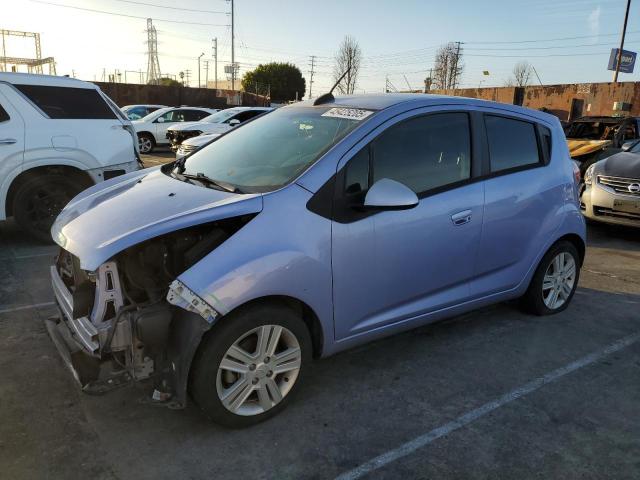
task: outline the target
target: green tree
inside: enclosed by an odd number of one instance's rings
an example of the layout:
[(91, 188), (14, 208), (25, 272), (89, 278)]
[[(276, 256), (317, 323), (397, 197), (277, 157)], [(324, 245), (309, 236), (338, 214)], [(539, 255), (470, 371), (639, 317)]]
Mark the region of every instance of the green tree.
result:
[(294, 65), (287, 63), (272, 62), (267, 64), (262, 64), (252, 71), (247, 72), (244, 76), (241, 83), (244, 91), (251, 93), (257, 93), (261, 95), (266, 95), (270, 93), (271, 100), (278, 103), (294, 100), (303, 98), (306, 88), (306, 83), (299, 68)]
[(171, 78), (167, 77), (163, 77), (163, 78), (158, 79), (157, 84), (163, 86), (182, 86), (182, 83)]

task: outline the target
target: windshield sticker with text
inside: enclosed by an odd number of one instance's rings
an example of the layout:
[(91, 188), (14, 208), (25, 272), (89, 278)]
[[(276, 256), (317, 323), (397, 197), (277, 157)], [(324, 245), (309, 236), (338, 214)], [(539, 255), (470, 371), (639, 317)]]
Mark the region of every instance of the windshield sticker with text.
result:
[(331, 108), (331, 109), (321, 115), (321, 116), (326, 117), (341, 118), (354, 120), (359, 121), (363, 120), (375, 112), (361, 109), (347, 108)]

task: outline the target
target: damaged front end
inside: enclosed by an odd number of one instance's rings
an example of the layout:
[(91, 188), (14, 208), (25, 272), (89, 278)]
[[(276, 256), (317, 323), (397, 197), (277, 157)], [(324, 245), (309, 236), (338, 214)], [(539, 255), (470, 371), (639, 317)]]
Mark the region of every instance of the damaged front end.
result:
[(64, 360), (85, 393), (100, 394), (133, 381), (152, 380), (154, 387), (153, 399), (179, 409), (185, 405), (189, 367), (203, 335), (221, 314), (176, 278), (211, 252), (246, 224), (255, 215), (243, 215), (180, 230), (154, 238), (125, 249), (92, 271), (83, 271), (79, 258), (62, 248), (50, 271), (51, 279), (59, 314), (47, 321), (47, 328)]

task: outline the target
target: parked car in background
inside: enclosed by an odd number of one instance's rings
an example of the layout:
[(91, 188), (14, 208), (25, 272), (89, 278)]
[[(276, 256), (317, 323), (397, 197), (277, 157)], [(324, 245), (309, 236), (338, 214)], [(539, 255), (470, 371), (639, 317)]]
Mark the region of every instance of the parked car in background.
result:
[(228, 109), (222, 110), (217, 113), (203, 119), (199, 122), (172, 126), (167, 131), (166, 135), (171, 145), (172, 150), (176, 151), (181, 143), (186, 139), (203, 134), (222, 134), (240, 124), (257, 116), (273, 110), (271, 107), (234, 107)]
[(599, 161), (589, 166), (584, 177), (585, 188), (581, 196), (581, 207), (585, 216), (591, 220), (606, 223), (640, 227), (640, 140), (636, 140), (623, 145), (621, 152)]
[(180, 159), (196, 151), (213, 140), (222, 134), (202, 134), (197, 136), (189, 138), (183, 141), (178, 147), (176, 151), (176, 160)]
[(111, 100), (94, 84), (64, 77), (15, 73), (0, 73), (0, 221), (12, 216), (26, 232), (42, 240), (51, 241), (50, 230), (53, 221), (68, 201), (90, 185), (138, 170), (138, 159), (135, 135), (131, 123)]
[(128, 105), (121, 108), (121, 109), (127, 116), (131, 120), (138, 120), (161, 108), (167, 108), (167, 105)]
[[(515, 106), (458, 97), (400, 94), (334, 97), (328, 93), (312, 101), (300, 102), (259, 117), (181, 161), (132, 174), (86, 191), (65, 208), (51, 229), (62, 250), (50, 273), (61, 317), (46, 326), (86, 393), (155, 375), (156, 397), (176, 408), (185, 406), (187, 391), (207, 416), (224, 425), (242, 427), (267, 419), (283, 409), (303, 379), (312, 357), (322, 357), (378, 338), (497, 302), (518, 298), (529, 311), (539, 315), (555, 314), (568, 307), (576, 289), (585, 250), (585, 221), (580, 211), (573, 169), (558, 119), (549, 115)], [(71, 338), (74, 357), (63, 338)]]
[(169, 143), (166, 137), (167, 129), (176, 124), (181, 124), (187, 122), (196, 122), (218, 111), (217, 109), (213, 109), (197, 107), (165, 107), (157, 110), (139, 120), (131, 121), (138, 136), (140, 153), (151, 153), (155, 147), (165, 145)]
[(620, 151), (624, 143), (633, 140), (640, 139), (640, 118), (636, 117), (590, 116), (584, 116), (570, 123), (565, 129), (570, 154), (573, 159), (579, 162), (581, 174), (584, 175), (588, 167), (597, 161)]

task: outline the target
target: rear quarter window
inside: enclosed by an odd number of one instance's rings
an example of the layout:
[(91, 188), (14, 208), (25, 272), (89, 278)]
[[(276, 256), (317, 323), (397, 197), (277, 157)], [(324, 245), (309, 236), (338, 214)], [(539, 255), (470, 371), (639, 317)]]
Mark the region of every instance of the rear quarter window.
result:
[(6, 111), (2, 106), (1, 104), (0, 106), (0, 122), (8, 121), (10, 118), (9, 114)]
[(491, 172), (495, 173), (542, 164), (539, 152), (535, 124), (515, 119), (491, 115), (485, 115), (485, 123), (489, 148)]
[(116, 115), (101, 96), (97, 90), (80, 88), (33, 85), (14, 85), (18, 90), (52, 119), (117, 119)]

